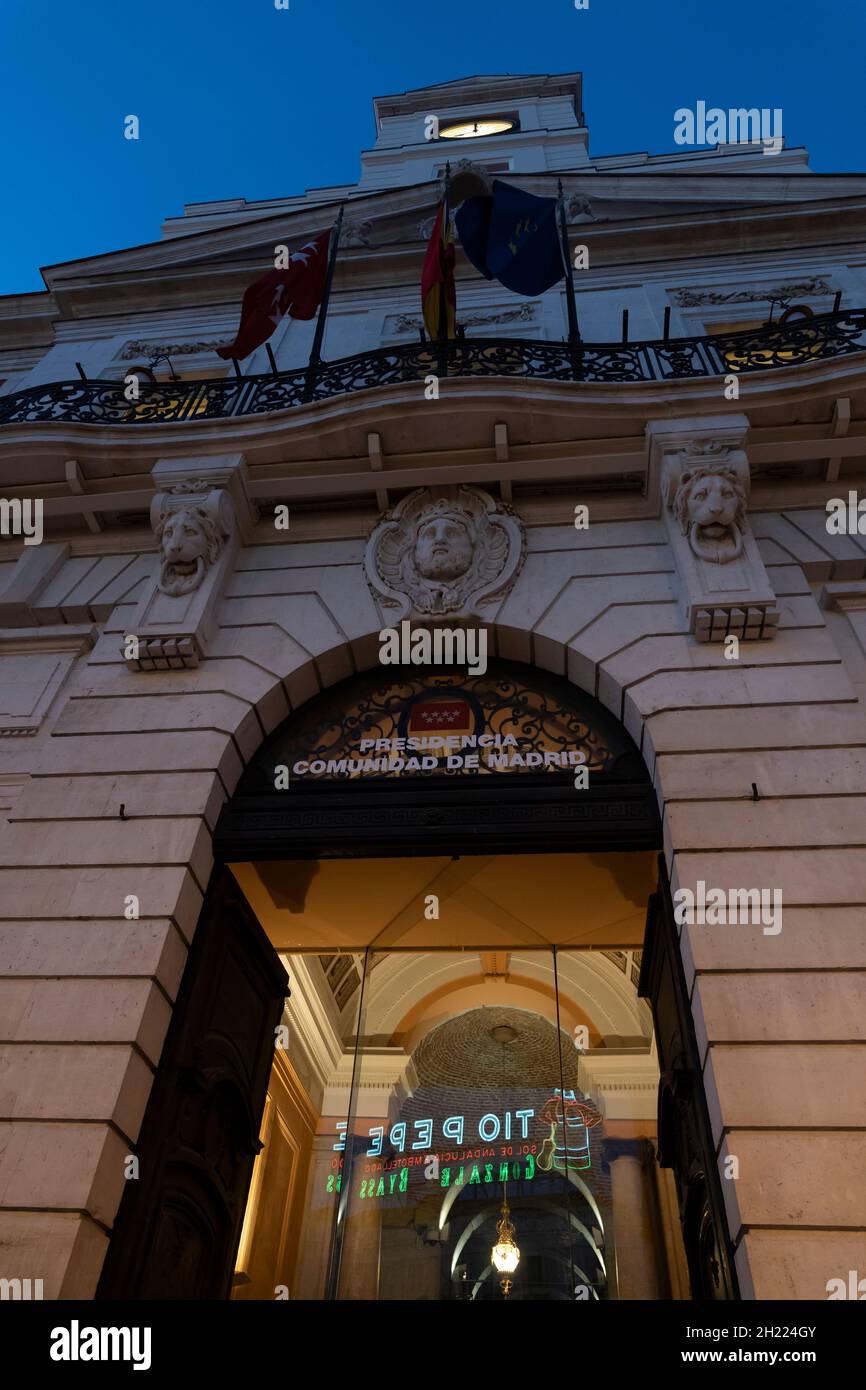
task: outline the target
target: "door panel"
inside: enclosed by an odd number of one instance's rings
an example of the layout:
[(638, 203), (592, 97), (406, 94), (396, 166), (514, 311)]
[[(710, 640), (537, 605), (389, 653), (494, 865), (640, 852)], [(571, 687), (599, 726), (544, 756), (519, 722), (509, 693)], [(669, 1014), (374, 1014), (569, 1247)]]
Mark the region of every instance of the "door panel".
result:
[(286, 972), (229, 872), (217, 869), (206, 898), (136, 1148), (140, 1163), (139, 1179), (129, 1181), (115, 1225), (97, 1296), (108, 1299), (204, 1299), (227, 1298), (253, 1162), (259, 1147), (258, 1133), (288, 980)]
[(698, 1051), (664, 857), (659, 858), (659, 890), (650, 900), (639, 993), (651, 1001), (661, 1073), (658, 1108), (659, 1165), (674, 1170), (693, 1299), (713, 1301), (739, 1298), (735, 1266), (725, 1213)]

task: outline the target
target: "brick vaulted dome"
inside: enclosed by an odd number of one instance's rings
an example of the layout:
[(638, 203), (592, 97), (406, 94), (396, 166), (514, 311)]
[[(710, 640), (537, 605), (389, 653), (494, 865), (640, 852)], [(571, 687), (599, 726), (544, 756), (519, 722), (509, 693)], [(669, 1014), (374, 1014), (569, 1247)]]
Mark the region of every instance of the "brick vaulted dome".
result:
[(573, 1042), (565, 1032), (561, 1033), (562, 1055), (561, 1064), (555, 1025), (538, 1014), (505, 1006), (472, 1009), (438, 1026), (421, 1041), (414, 1054), (415, 1066), (421, 1086), (460, 1087), (490, 1091), (499, 1088), (534, 1088), (579, 1087), (578, 1058)]

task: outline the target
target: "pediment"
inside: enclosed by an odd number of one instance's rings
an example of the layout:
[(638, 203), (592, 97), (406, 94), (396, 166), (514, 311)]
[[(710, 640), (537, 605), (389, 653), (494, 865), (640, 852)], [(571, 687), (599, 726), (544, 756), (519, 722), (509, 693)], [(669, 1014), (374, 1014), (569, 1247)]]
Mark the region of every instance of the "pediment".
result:
[(186, 268), (255, 263), (266, 253), (271, 260), (274, 245), (285, 242), (291, 246), (317, 234), (334, 220), (343, 201), (347, 226), (354, 227), (370, 221), (401, 224), (417, 228), (418, 218), (435, 206), (438, 184), (430, 183), (304, 206), (292, 211), (280, 210), (269, 216), (254, 213), (232, 224), (168, 238), (117, 251), (46, 267), (42, 270), (49, 287), (56, 292), (72, 284), (102, 278), (159, 272), (178, 272)]

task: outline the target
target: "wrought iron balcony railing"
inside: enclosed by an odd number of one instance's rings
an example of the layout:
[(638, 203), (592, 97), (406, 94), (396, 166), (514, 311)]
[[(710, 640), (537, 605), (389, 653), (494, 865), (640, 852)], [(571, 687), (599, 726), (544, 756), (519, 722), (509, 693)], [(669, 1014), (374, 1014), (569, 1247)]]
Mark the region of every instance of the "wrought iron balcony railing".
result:
[(315, 366), (253, 376), (140, 385), (140, 398), (130, 402), (122, 382), (76, 380), (42, 385), (0, 397), (0, 424), (53, 421), (137, 425), (260, 415), (375, 387), (423, 381), (427, 377), (541, 379), (593, 384), (659, 382), (783, 368), (866, 351), (866, 308), (837, 312), (729, 334), (617, 344), (569, 343), (498, 338), (483, 338), (379, 348)]

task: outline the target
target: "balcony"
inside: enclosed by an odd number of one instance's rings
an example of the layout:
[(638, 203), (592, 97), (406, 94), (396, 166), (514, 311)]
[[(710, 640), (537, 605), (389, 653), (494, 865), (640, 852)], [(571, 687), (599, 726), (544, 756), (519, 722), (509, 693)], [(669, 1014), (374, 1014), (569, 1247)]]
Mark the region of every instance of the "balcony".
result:
[(592, 384), (663, 382), (774, 370), (866, 352), (866, 310), (856, 308), (730, 334), (613, 344), (569, 343), (500, 338), (470, 338), (444, 343), (422, 343), (376, 349), (316, 366), (254, 376), (151, 384), (141, 382), (139, 400), (126, 400), (123, 382), (78, 380), (40, 385), (0, 398), (0, 425), (51, 421), (135, 426), (262, 415), (382, 386), (424, 382), (425, 377), (535, 379)]

